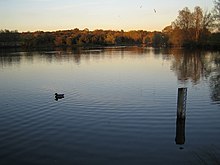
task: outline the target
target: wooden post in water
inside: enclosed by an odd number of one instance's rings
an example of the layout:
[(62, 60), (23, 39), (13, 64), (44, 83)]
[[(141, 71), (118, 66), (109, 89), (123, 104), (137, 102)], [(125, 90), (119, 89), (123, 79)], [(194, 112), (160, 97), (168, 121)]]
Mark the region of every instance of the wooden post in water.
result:
[(176, 129), (176, 136), (175, 140), (176, 144), (184, 144), (185, 142), (185, 124), (186, 112), (186, 108), (187, 92), (187, 88), (178, 88), (178, 93), (177, 108), (177, 112)]
[(186, 108), (187, 92), (187, 88), (178, 88), (178, 93), (177, 108), (177, 118), (184, 119), (185, 119), (186, 115)]

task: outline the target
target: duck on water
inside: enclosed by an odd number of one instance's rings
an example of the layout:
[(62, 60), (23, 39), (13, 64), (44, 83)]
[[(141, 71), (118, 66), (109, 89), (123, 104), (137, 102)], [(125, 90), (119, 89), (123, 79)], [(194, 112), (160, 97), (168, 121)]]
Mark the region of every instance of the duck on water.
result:
[(63, 99), (64, 98), (64, 94), (61, 94), (55, 93), (55, 100), (58, 101), (59, 99)]

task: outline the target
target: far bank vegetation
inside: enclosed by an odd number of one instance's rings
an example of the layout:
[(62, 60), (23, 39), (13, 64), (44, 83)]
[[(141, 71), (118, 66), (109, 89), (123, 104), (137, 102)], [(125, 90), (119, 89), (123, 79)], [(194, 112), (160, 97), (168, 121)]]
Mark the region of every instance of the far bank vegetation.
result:
[(56, 47), (67, 47), (90, 46), (102, 46), (135, 45), (140, 45), (156, 47), (178, 47), (203, 48), (220, 49), (220, 7), (220, 0), (215, 0), (215, 6), (212, 12), (203, 11), (199, 6), (195, 7), (193, 11), (186, 7), (180, 11), (176, 19), (170, 25), (166, 27), (161, 31), (155, 31), (153, 32), (141, 30), (135, 30), (126, 32), (122, 30), (121, 31), (105, 30), (100, 30), (102, 29), (91, 31), (88, 29), (80, 30), (76, 28), (71, 30), (67, 30), (48, 32), (39, 31), (33, 32), (23, 32), (21, 33), (17, 31), (1, 30), (0, 33), (0, 48), (14, 47), (33, 48)]

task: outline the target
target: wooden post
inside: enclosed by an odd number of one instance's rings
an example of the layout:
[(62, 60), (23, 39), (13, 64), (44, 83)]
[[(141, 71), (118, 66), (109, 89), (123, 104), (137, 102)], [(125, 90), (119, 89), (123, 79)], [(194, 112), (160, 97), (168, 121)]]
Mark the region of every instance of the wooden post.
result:
[(187, 88), (178, 88), (178, 93), (177, 108), (177, 118), (184, 119), (185, 119), (186, 115), (186, 106), (187, 92)]
[(176, 136), (175, 140), (176, 144), (180, 144), (181, 145), (185, 143), (185, 124), (186, 112), (186, 108), (187, 92), (187, 88), (178, 88), (178, 93), (177, 108), (177, 112), (176, 129)]

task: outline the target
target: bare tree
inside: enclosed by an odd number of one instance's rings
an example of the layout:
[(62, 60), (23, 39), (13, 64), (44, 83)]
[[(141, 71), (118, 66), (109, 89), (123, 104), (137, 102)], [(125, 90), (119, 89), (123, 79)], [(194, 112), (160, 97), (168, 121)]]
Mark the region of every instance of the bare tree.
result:
[(215, 24), (218, 31), (220, 31), (220, 0), (215, 0), (214, 3), (215, 4), (213, 12), (215, 21)]
[(183, 8), (185, 9), (179, 11), (179, 14), (177, 18), (174, 23), (174, 26), (179, 27), (181, 29), (186, 31), (190, 29), (193, 25), (193, 16), (188, 7)]
[(179, 44), (185, 45), (189, 44), (194, 45), (201, 43), (203, 43), (203, 44), (207, 41), (207, 37), (210, 35), (210, 31), (213, 24), (213, 18), (212, 14), (208, 12), (205, 12), (198, 6), (197, 5), (192, 13), (186, 6), (183, 10), (179, 10), (179, 14), (177, 18), (172, 24), (172, 33), (169, 33), (170, 41), (170, 42), (175, 44), (176, 45), (181, 45)]
[(197, 7), (194, 8), (194, 12), (193, 13), (192, 12), (194, 21), (195, 37), (195, 41), (197, 41), (198, 43), (200, 35), (202, 28), (202, 24), (204, 16), (203, 18), (203, 12), (201, 8), (197, 6)]

